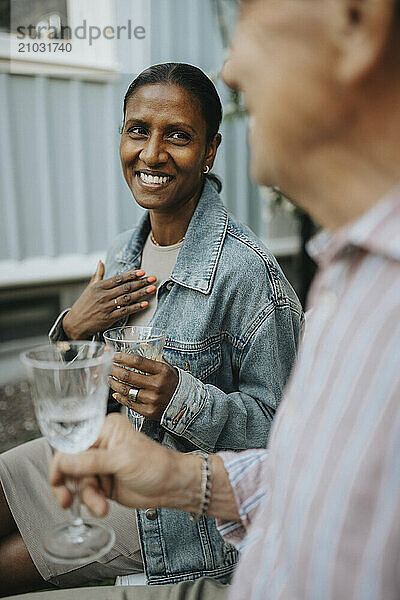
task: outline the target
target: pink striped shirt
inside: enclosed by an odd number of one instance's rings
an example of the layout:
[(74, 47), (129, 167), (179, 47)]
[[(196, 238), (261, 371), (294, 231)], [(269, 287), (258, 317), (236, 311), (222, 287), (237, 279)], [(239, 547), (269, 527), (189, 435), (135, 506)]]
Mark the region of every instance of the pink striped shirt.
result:
[(309, 299), (313, 310), (294, 371), (274, 423), (268, 450), (221, 454), (234, 489), (243, 525), (219, 522), (221, 534), (242, 551), (229, 600), (328, 599), (394, 600), (400, 598), (400, 188), (357, 220), (328, 239), (320, 236), (315, 240), (320, 268)]

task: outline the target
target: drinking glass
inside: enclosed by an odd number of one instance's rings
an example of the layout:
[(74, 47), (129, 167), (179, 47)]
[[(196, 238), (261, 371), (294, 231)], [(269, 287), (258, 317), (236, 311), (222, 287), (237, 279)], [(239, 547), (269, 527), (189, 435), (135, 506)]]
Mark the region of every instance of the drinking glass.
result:
[[(36, 416), (41, 431), (53, 448), (65, 453), (76, 453), (86, 450), (96, 441), (105, 418), (108, 394), (107, 377), (111, 367), (114, 354), (113, 350), (98, 342), (59, 342), (37, 347), (21, 354), (21, 359), (25, 365), (29, 376)], [(80, 500), (77, 480), (69, 479), (69, 486), (74, 496), (71, 512), (72, 518), (71, 522), (59, 525), (46, 534), (42, 541), (42, 547), (45, 554), (55, 562), (83, 564), (101, 557), (111, 549), (115, 540), (115, 534), (113, 530), (99, 523), (82, 520), (80, 513)]]
[[(128, 326), (110, 329), (104, 332), (103, 337), (107, 344), (111, 345), (115, 351), (130, 354), (137, 354), (150, 359), (161, 361), (166, 337), (166, 331), (156, 327)], [(132, 409), (128, 409), (128, 417), (131, 423), (136, 430), (141, 430), (143, 425), (144, 417)], [(130, 370), (138, 372), (135, 368)]]

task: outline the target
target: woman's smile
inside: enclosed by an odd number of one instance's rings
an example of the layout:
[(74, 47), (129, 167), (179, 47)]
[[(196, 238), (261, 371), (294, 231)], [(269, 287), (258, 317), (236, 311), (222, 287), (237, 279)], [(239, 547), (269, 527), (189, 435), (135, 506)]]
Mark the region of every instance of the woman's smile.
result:
[(141, 170), (136, 172), (136, 176), (138, 183), (142, 185), (145, 188), (151, 190), (158, 190), (162, 188), (165, 188), (173, 181), (174, 177), (170, 175), (157, 171)]

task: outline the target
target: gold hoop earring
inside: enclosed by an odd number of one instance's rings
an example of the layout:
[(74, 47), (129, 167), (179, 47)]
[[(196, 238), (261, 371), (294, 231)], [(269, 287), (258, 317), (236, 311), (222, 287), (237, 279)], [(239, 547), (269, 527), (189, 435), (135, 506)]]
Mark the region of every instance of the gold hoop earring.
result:
[(203, 173), (206, 174), (208, 174), (210, 170), (210, 168), (207, 164), (203, 170)]

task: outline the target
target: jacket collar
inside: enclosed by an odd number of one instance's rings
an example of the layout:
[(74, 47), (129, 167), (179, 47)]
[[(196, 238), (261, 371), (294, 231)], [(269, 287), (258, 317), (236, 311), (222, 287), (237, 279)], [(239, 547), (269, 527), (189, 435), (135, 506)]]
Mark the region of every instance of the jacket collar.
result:
[[(183, 286), (208, 294), (211, 290), (226, 234), (228, 223), (228, 213), (212, 183), (206, 180), (203, 191), (188, 228), (174, 268), (171, 275), (171, 280)], [(149, 213), (145, 212), (138, 226), (134, 231), (128, 243), (116, 257), (117, 261), (126, 265), (139, 262), (142, 250), (150, 231), (150, 222)]]

